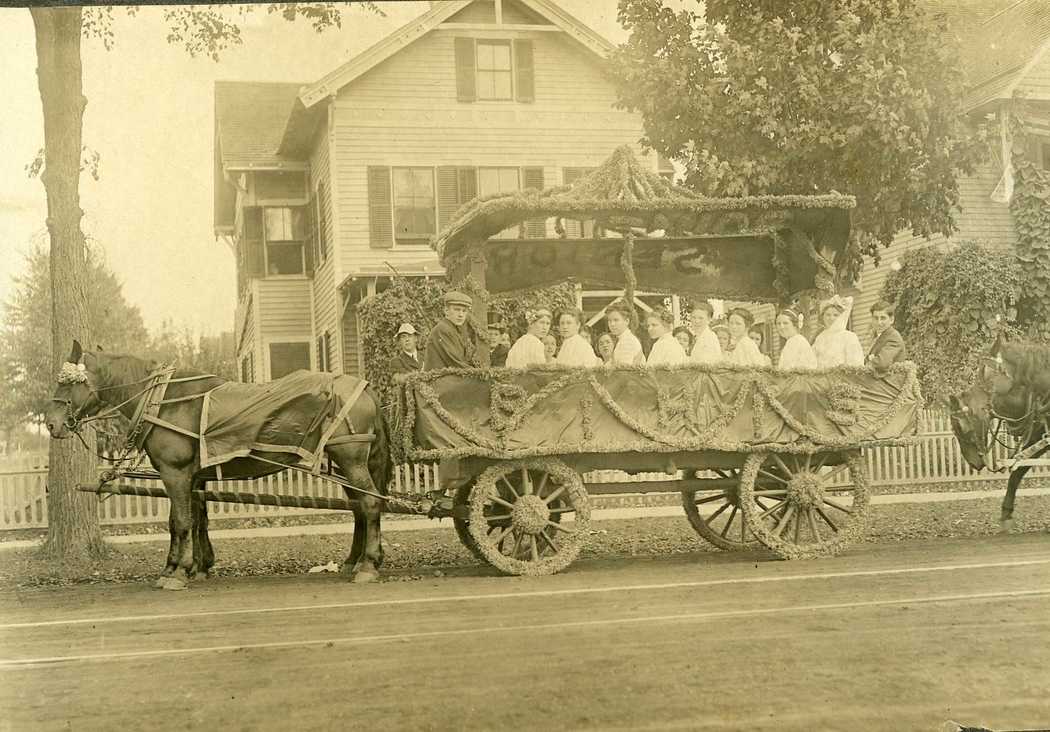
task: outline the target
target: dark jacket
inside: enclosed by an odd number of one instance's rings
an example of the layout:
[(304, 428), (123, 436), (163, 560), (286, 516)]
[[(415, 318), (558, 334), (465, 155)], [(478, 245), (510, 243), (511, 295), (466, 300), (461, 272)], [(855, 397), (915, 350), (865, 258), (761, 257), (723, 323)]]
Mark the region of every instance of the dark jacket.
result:
[(881, 333), (872, 346), (867, 356), (866, 362), (878, 371), (884, 371), (894, 364), (906, 359), (906, 347), (902, 337), (898, 331), (891, 326)]
[(431, 330), (427, 340), (424, 359), (424, 369), (429, 371), (449, 367), (472, 368), (476, 350), (476, 344), (467, 324), (458, 327), (446, 318), (442, 318)]
[(397, 354), (392, 358), (389, 364), (389, 369), (391, 376), (396, 376), (400, 374), (416, 372), (422, 370), (422, 362), (417, 351), (417, 357), (415, 358), (404, 352), (399, 350)]

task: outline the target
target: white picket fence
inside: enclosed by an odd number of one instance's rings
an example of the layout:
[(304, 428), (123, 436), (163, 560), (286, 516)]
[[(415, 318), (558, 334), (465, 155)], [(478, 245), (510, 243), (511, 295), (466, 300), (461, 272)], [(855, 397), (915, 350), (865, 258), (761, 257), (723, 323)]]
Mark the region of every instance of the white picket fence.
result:
[[(967, 465), (951, 432), (947, 417), (941, 413), (925, 412), (922, 418), (922, 437), (916, 444), (906, 447), (885, 447), (866, 451), (866, 460), (873, 485), (919, 486), (976, 481), (1003, 481), (1004, 473), (976, 473)], [(20, 467), (0, 473), (0, 530), (47, 527), (46, 468)], [(222, 481), (216, 489), (273, 494), (344, 497), (339, 485), (297, 472), (286, 471), (253, 481)], [(167, 499), (132, 496), (112, 496), (99, 503), (100, 522), (104, 524), (136, 524), (168, 521), (168, 503)], [(320, 513), (316, 510), (227, 503), (212, 503), (208, 510), (212, 518), (274, 517)], [(397, 468), (392, 489), (397, 492), (426, 492), (440, 485), (439, 466), (403, 465)], [(585, 482), (611, 482), (642, 483), (676, 477), (660, 473), (627, 474), (613, 469), (585, 474)], [(996, 447), (996, 459), (1008, 458), (1007, 449)], [(1050, 475), (1048, 468), (1036, 468), (1032, 475)], [(139, 481), (144, 485), (159, 485), (159, 481)]]

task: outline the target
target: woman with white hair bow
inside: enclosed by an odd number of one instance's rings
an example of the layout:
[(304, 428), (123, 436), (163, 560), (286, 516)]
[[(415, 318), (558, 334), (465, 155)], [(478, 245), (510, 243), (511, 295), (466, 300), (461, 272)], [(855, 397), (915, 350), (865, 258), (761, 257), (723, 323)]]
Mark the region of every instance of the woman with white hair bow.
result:
[(526, 310), (525, 319), (528, 325), (527, 332), (516, 341), (507, 354), (506, 367), (522, 369), (534, 365), (545, 364), (547, 360), (543, 339), (548, 333), (550, 329), (552, 318), (551, 312), (545, 308), (541, 308), (534, 310)]
[(853, 305), (853, 298), (836, 296), (822, 305), (821, 312), (821, 319), (825, 327), (812, 343), (819, 367), (828, 368), (842, 365), (863, 367), (865, 356), (862, 344), (856, 334), (846, 328)]

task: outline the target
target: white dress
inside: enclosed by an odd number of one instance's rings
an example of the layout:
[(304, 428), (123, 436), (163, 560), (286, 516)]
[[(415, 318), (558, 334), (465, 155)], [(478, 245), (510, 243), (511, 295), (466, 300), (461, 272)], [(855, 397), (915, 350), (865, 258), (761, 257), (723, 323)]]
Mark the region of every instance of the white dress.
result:
[(817, 357), (807, 339), (800, 333), (796, 333), (785, 342), (781, 352), (778, 364), (778, 369), (817, 369)]
[(612, 362), (615, 364), (634, 365), (644, 363), (644, 356), (640, 341), (630, 330), (625, 330), (617, 339), (616, 346), (613, 353)]
[(564, 340), (557, 355), (556, 361), (559, 365), (577, 367), (591, 367), (599, 365), (600, 361), (595, 354), (589, 342), (579, 333)]
[(745, 336), (741, 338), (733, 348), (725, 354), (724, 361), (727, 363), (748, 366), (763, 366), (768, 365), (767, 357), (763, 355), (754, 341)]
[(666, 333), (654, 342), (646, 363), (647, 366), (663, 365), (684, 363), (688, 361), (688, 357), (680, 342), (676, 339), (672, 333)]
[(847, 324), (852, 307), (853, 299), (849, 297), (843, 299), (845, 309), (830, 326), (820, 333), (815, 339), (812, 345), (819, 368), (828, 368), (842, 365), (863, 367), (865, 358), (863, 347), (857, 335), (851, 331), (847, 330)]
[(544, 344), (538, 337), (528, 332), (517, 340), (508, 352), (506, 363), (507, 368), (525, 368), (537, 364), (543, 364), (547, 362)]
[(709, 328), (705, 328), (705, 330), (698, 336), (690, 357), (693, 362), (700, 363), (716, 363), (722, 360), (723, 356), (720, 344), (717, 335)]

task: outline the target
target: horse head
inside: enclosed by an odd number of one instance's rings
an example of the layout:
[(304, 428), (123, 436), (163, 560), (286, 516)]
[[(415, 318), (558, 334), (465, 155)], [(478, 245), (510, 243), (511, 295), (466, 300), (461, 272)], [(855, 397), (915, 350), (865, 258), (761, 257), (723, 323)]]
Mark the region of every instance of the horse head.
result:
[(57, 387), (45, 412), (44, 422), (52, 438), (57, 439), (65, 439), (71, 437), (77, 429), (81, 419), (97, 414), (105, 404), (100, 395), (100, 379), (97, 368), (98, 355), (83, 351), (80, 343), (74, 339), (69, 359), (62, 365), (57, 378)]
[(950, 414), (952, 429), (958, 441), (964, 458), (974, 470), (979, 471), (987, 466), (987, 458), (991, 448), (991, 395), (982, 382), (957, 396), (949, 397)]

